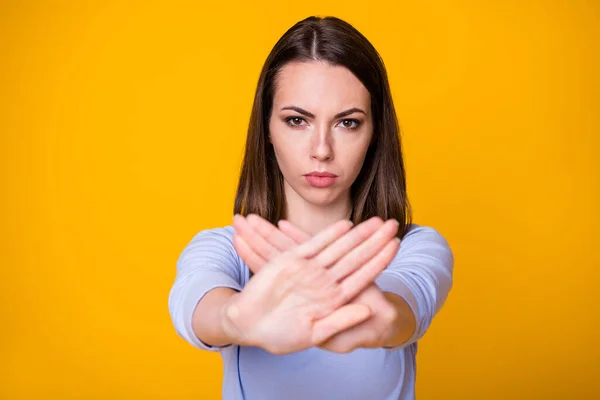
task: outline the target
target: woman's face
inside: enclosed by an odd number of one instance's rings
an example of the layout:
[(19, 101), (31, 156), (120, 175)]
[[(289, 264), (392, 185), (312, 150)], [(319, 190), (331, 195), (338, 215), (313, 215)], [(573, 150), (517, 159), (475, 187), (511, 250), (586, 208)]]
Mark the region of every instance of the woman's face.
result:
[(350, 196), (350, 188), (360, 171), (373, 134), (370, 98), (369, 92), (357, 78), (345, 67), (328, 65), (322, 61), (288, 63), (280, 71), (276, 80), (272, 111), (269, 123), (270, 140), (273, 146), (279, 167), (284, 177), (286, 196), (291, 195), (290, 189), (307, 202), (323, 206), (335, 203)]

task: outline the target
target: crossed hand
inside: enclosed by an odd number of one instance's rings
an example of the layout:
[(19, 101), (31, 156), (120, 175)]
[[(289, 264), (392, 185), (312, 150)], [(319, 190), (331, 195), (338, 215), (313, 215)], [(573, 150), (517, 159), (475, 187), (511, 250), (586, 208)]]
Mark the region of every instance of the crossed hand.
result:
[(234, 219), (234, 245), (237, 252), (255, 275), (226, 308), (223, 323), (224, 330), (240, 344), (260, 347), (274, 354), (288, 354), (315, 346), (343, 354), (359, 347), (377, 348), (393, 335), (393, 324), (397, 315), (396, 309), (373, 282), (392, 260), (398, 249), (400, 241), (395, 238), (399, 224), (394, 220), (383, 221), (376, 216), (354, 227), (347, 219), (335, 223), (312, 237), (287, 221), (280, 221), (277, 227), (257, 215), (242, 216), (238, 214)]

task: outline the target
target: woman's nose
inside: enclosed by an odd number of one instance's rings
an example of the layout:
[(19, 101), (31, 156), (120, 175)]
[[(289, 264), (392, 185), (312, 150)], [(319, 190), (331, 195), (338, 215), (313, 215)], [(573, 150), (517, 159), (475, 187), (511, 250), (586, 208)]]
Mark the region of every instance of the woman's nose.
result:
[(315, 159), (319, 161), (330, 161), (334, 158), (332, 143), (331, 144), (332, 138), (328, 128), (323, 128), (316, 131), (314, 137), (312, 138), (311, 151), (311, 158)]

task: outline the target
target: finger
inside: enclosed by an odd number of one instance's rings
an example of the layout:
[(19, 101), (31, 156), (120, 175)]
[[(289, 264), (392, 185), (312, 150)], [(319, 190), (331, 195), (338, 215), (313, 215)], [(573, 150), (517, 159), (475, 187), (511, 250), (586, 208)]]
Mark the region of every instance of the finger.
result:
[(378, 217), (374, 217), (361, 223), (341, 238), (321, 252), (315, 257), (315, 263), (324, 267), (328, 267), (332, 265), (345, 255), (349, 253), (352, 249), (375, 233), (383, 225), (383, 221)]
[(366, 320), (371, 316), (371, 309), (365, 305), (359, 304), (350, 304), (342, 307), (325, 317), (315, 322), (313, 326), (313, 341), (314, 345), (318, 345), (331, 337), (337, 333), (345, 330)]
[(397, 253), (399, 248), (400, 240), (397, 238), (392, 239), (394, 240), (389, 241), (383, 249), (363, 266), (345, 279), (341, 283), (342, 294), (340, 304), (344, 304), (356, 296), (367, 286), (372, 283), (375, 279), (389, 264)]
[(236, 231), (255, 252), (265, 260), (270, 260), (279, 254), (279, 250), (266, 241), (262, 236), (258, 234), (252, 226), (251, 227), (246, 218), (238, 214), (239, 215), (234, 216), (233, 225)]
[(258, 273), (258, 272), (267, 262), (264, 258), (260, 257), (248, 244), (240, 235), (234, 233), (233, 240), (235, 249), (238, 254), (254, 274)]
[(268, 221), (255, 214), (249, 214), (246, 218), (251, 227), (270, 244), (281, 252), (286, 251), (294, 247), (297, 243)]
[[(390, 240), (395, 237), (398, 230), (398, 223), (394, 220), (388, 220), (374, 233), (368, 239), (361, 243), (350, 251), (343, 255), (330, 269), (332, 276), (337, 280), (341, 280), (355, 271), (367, 263), (372, 258), (381, 251)], [(316, 257), (317, 258), (330, 249), (328, 248)]]
[(312, 258), (351, 229), (352, 223), (347, 220), (341, 220), (326, 228), (310, 239), (306, 242), (296, 247), (295, 251), (297, 255), (307, 258)]
[(293, 240), (298, 244), (303, 243), (310, 239), (312, 236), (296, 226), (290, 222), (286, 220), (278, 220), (278, 226), (282, 233), (283, 233)]

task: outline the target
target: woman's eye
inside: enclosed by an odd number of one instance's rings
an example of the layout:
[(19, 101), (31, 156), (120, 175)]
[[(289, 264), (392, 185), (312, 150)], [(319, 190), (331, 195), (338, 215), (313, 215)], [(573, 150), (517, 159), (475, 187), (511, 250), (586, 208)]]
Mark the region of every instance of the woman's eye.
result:
[(352, 119), (345, 119), (347, 120), (342, 120), (341, 123), (342, 126), (347, 129), (357, 129), (360, 124), (359, 121)]
[(286, 119), (286, 121), (290, 126), (295, 127), (299, 127), (303, 125), (302, 123), (304, 120), (304, 118), (298, 117), (290, 117)]

